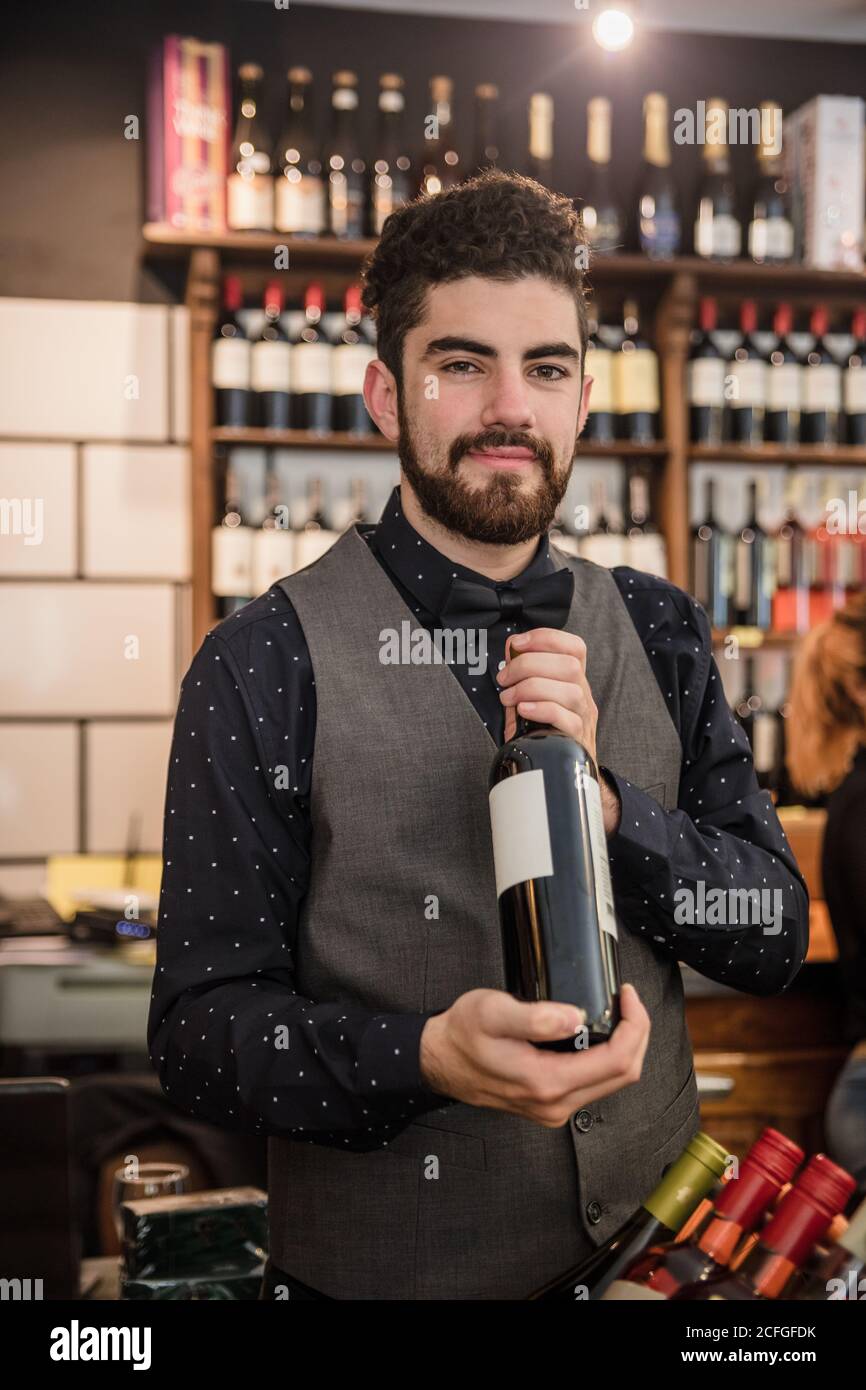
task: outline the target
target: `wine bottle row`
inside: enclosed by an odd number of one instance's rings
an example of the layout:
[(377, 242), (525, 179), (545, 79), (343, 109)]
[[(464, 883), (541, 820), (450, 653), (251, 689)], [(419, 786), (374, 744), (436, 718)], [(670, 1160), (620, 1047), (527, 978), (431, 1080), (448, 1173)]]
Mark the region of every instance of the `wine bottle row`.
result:
[(609, 443), (617, 441), (645, 444), (657, 441), (660, 435), (660, 391), (658, 358), (654, 348), (640, 329), (638, 303), (630, 299), (624, 302), (621, 339), (615, 349), (610, 346), (604, 327), (600, 333), (598, 318), (589, 315), (585, 372), (593, 378), (588, 415), (582, 439), (590, 443)]
[(826, 340), (830, 319), (825, 305), (814, 306), (808, 318), (812, 344), (805, 352), (798, 351), (793, 338), (795, 320), (791, 304), (783, 302), (774, 309), (771, 344), (765, 348), (756, 339), (758, 319), (756, 302), (750, 299), (739, 305), (739, 337), (733, 349), (724, 352), (717, 343), (718, 318), (716, 300), (707, 297), (700, 301), (699, 326), (693, 331), (689, 355), (687, 388), (691, 441), (704, 445), (730, 443), (753, 445), (768, 443), (789, 446), (866, 445), (866, 307), (855, 310), (850, 323), (853, 345), (843, 361), (833, 354)]
[[(839, 494), (838, 482), (832, 477), (825, 479), (823, 514), (817, 524), (805, 528), (798, 515), (803, 493), (803, 480), (792, 473), (787, 484), (787, 510), (781, 525), (771, 534), (759, 520), (761, 482), (750, 482), (747, 520), (737, 532), (725, 529), (716, 517), (715, 481), (707, 479), (704, 511), (691, 536), (691, 593), (705, 608), (713, 626), (720, 628), (741, 625), (778, 633), (802, 634), (843, 606), (854, 592), (866, 586), (866, 532), (852, 524), (851, 508)], [(844, 516), (835, 512), (834, 501), (846, 503)]]
[(775, 805), (797, 804), (802, 801), (802, 795), (792, 785), (786, 764), (788, 719), (791, 709), (786, 699), (779, 699), (762, 692), (756, 669), (755, 654), (747, 650), (740, 657), (743, 675), (741, 688), (732, 704), (734, 715), (749, 739), (757, 779), (761, 789), (770, 792)]
[(805, 1151), (779, 1131), (767, 1127), (740, 1162), (704, 1132), (697, 1133), (632, 1216), (584, 1260), (530, 1296), (533, 1301), (765, 1301), (855, 1301), (866, 1295), (866, 1200), (860, 1202), (848, 1218), (846, 1210), (858, 1185), (854, 1177), (821, 1152), (804, 1163)]
[(375, 330), (370, 319), (362, 314), (360, 287), (352, 285), (345, 292), (342, 316), (335, 331), (328, 334), (323, 322), (326, 305), (321, 284), (308, 284), (303, 297), (303, 317), (296, 332), (290, 335), (283, 326), (284, 296), (279, 281), (269, 282), (264, 295), (264, 325), (254, 341), (249, 340), (239, 313), (242, 307), (241, 286), (237, 276), (225, 277), (224, 304), (212, 345), (211, 368), (215, 400), (215, 418), (220, 426), (302, 430), (320, 434), (336, 431), (362, 435), (378, 432), (364, 405), (363, 386), (367, 364), (376, 356)]

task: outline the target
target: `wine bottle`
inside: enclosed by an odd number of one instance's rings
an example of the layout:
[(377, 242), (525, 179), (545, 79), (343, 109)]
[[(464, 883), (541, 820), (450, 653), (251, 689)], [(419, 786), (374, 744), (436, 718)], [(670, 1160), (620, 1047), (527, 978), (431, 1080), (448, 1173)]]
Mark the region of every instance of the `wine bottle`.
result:
[(624, 236), (623, 217), (612, 188), (611, 175), (611, 103), (607, 98), (597, 97), (588, 102), (588, 126), (587, 151), (590, 163), (590, 172), (587, 195), (580, 208), (581, 221), (588, 245), (593, 252), (610, 252), (622, 248)]
[(367, 364), (377, 356), (372, 332), (363, 316), (360, 285), (350, 285), (346, 291), (344, 302), (344, 320), (335, 334), (332, 361), (333, 419), (334, 430), (362, 435), (371, 433), (371, 421), (364, 401), (363, 390)]
[(688, 1238), (654, 1244), (648, 1247), (628, 1269), (603, 1294), (603, 1300), (617, 1300), (688, 1297), (688, 1290), (728, 1266), (744, 1235), (758, 1225), (765, 1210), (779, 1194), (784, 1183), (790, 1180), (805, 1156), (803, 1150), (778, 1131), (766, 1127), (740, 1164), (737, 1178), (723, 1185), (713, 1204), (698, 1228)]
[(792, 310), (790, 304), (781, 303), (775, 311), (773, 326), (778, 341), (770, 353), (765, 380), (766, 390), (764, 435), (768, 442), (794, 446), (799, 444), (803, 367), (789, 340), (792, 324)]
[(794, 260), (794, 237), (789, 186), (784, 175), (781, 151), (781, 109), (775, 102), (760, 102), (761, 123), (759, 143), (756, 154), (758, 171), (752, 198), (752, 208), (748, 236), (748, 248), (751, 259), (759, 264), (786, 264)]
[(357, 109), (358, 105), (357, 74), (346, 69), (333, 74), (332, 109), (332, 125), (325, 153), (325, 166), (328, 178), (328, 224), (331, 235), (341, 239), (362, 239), (366, 232), (367, 167), (361, 151)]
[(732, 172), (727, 139), (728, 105), (722, 99), (714, 98), (707, 102), (705, 138), (703, 149), (703, 173), (699, 191), (694, 229), (694, 251), (697, 256), (719, 262), (728, 262), (739, 256), (741, 248), (741, 227), (736, 214), (737, 196)]
[(731, 620), (734, 567), (733, 561), (734, 549), (732, 536), (722, 528), (715, 515), (714, 506), (715, 483), (711, 477), (706, 480), (706, 507), (703, 518), (692, 531), (691, 557), (692, 563), (691, 590), (695, 598), (705, 608), (712, 627), (726, 628)]
[(275, 226), (277, 230), (295, 236), (308, 238), (321, 236), (327, 228), (327, 210), (326, 185), (319, 143), (314, 132), (312, 106), (312, 75), (306, 67), (293, 67), (288, 70), (289, 95), (286, 122), (278, 143), (274, 162), (276, 170), (275, 199)]
[(259, 337), (251, 348), (251, 385), (254, 398), (254, 417), (261, 427), (274, 429), (288, 429), (290, 425), (290, 364), (291, 352), (288, 337), (280, 322), (283, 306), (283, 293), (279, 282), (271, 282), (266, 286), (264, 299), (265, 321)]
[(843, 399), (845, 415), (845, 439), (848, 444), (863, 447), (866, 443), (866, 308), (858, 308), (853, 315), (851, 329), (855, 342), (845, 364), (843, 379)]
[(660, 93), (650, 93), (644, 99), (644, 139), (643, 164), (637, 196), (638, 248), (651, 259), (670, 259), (679, 252), (681, 239), (681, 222), (676, 191), (670, 168), (671, 161), (668, 128), (668, 105), (666, 96)]
[(753, 334), (757, 325), (757, 312), (755, 302), (748, 299), (741, 302), (740, 313), (741, 340), (728, 364), (727, 375), (729, 379), (730, 393), (726, 415), (728, 439), (735, 443), (753, 445), (763, 442), (766, 393), (767, 362), (763, 353), (754, 341)]
[(828, 508), (837, 491), (836, 481), (831, 474), (823, 478), (820, 490), (821, 498), (821, 510), (815, 525), (808, 529), (805, 544), (807, 571), (810, 586), (809, 603), (810, 627), (831, 617), (837, 601), (835, 544), (839, 538), (827, 531)]
[(280, 501), (276, 469), (271, 465), (267, 475), (267, 511), (260, 528), (253, 533), (252, 564), (253, 593), (257, 595), (267, 592), (274, 583), (293, 572), (296, 567), (293, 535), (289, 525), (288, 507)]
[(754, 743), (754, 730), (755, 716), (762, 703), (760, 697), (755, 690), (755, 660), (753, 651), (747, 651), (742, 662), (742, 685), (734, 711), (736, 718), (747, 737), (751, 748)]
[(374, 158), (371, 169), (370, 210), (371, 235), (380, 236), (387, 217), (410, 200), (415, 192), (411, 160), (407, 147), (404, 125), (404, 113), (405, 103), (403, 78), (399, 74), (388, 73), (379, 76), (378, 123)]
[(472, 174), (478, 174), (489, 168), (499, 168), (501, 155), (498, 134), (498, 112), (499, 88), (493, 83), (482, 83), (475, 87), (475, 142), (472, 166)]
[(627, 299), (624, 308), (624, 337), (613, 363), (614, 395), (619, 439), (636, 443), (649, 443), (658, 439), (659, 403), (659, 371), (657, 354), (640, 332), (637, 303)]
[(762, 480), (749, 483), (749, 504), (748, 519), (737, 536), (735, 555), (735, 587), (733, 603), (737, 624), (768, 630), (771, 624), (772, 600), (776, 582), (776, 566), (773, 540), (760, 524), (758, 517), (758, 498)]
[(597, 765), (588, 750), (554, 727), (531, 723), (518, 714), (515, 736), (498, 750), (490, 771), (489, 800), (496, 885), (507, 990), (521, 1000), (569, 1003), (585, 1011), (585, 1028), (574, 1035), (537, 1046), (565, 1052), (608, 1040), (621, 1018), (616, 921)]
[(529, 140), (527, 174), (548, 189), (553, 187), (553, 139), (554, 105), (552, 96), (544, 93), (535, 93), (530, 96), (529, 109)]
[(582, 438), (591, 442), (613, 442), (615, 438), (615, 418), (613, 376), (614, 353), (598, 336), (598, 324), (596, 318), (589, 316), (587, 323), (587, 346), (585, 360), (585, 374), (592, 377), (589, 407)]
[(227, 188), (227, 220), (230, 230), (270, 231), (274, 225), (274, 177), (270, 151), (272, 144), (262, 114), (262, 95), (263, 71), (258, 64), (244, 63), (239, 70), (240, 101), (234, 139), (229, 158)]
[(211, 589), (218, 601), (219, 617), (231, 616), (253, 596), (252, 557), (253, 530), (246, 522), (242, 508), (240, 480), (229, 458), (226, 470), (224, 507), (211, 535)]
[(699, 327), (692, 331), (687, 371), (688, 375), (687, 386), (689, 404), (690, 438), (694, 443), (709, 444), (721, 444), (723, 435), (724, 401), (726, 363), (712, 336), (716, 328), (717, 320), (716, 300), (704, 297), (699, 302)]
[(727, 1166), (728, 1156), (721, 1145), (701, 1130), (691, 1139), (681, 1154), (666, 1170), (660, 1182), (626, 1222), (601, 1245), (571, 1269), (531, 1295), (530, 1299), (551, 1301), (600, 1300), (612, 1283), (628, 1270), (648, 1247), (672, 1239), (720, 1177)]
[(440, 75), (430, 79), (431, 114), (425, 123), (425, 142), (420, 159), (420, 193), (434, 195), (457, 185), (463, 176), (460, 152), (457, 142), (453, 114), (453, 82), (449, 77)]
[(828, 314), (825, 306), (819, 305), (813, 309), (810, 319), (810, 331), (815, 339), (814, 346), (806, 356), (803, 374), (803, 398), (801, 424), (802, 442), (814, 445), (830, 446), (839, 443), (842, 405), (842, 368), (827, 348), (824, 338), (828, 324)]
[(626, 563), (635, 569), (662, 577), (667, 577), (667, 562), (665, 542), (650, 516), (650, 489), (648, 476), (640, 465), (635, 465), (628, 471), (626, 506)]
[(338, 538), (338, 532), (331, 527), (324, 511), (323, 486), (321, 478), (315, 477), (309, 479), (308, 486), (306, 517), (303, 526), (294, 536), (294, 565), (295, 571), (302, 569), (316, 560), (328, 550)]
[(251, 346), (238, 315), (242, 305), (241, 281), (236, 275), (229, 275), (224, 278), (223, 293), (223, 309), (216, 328), (211, 350), (211, 376), (216, 398), (214, 406), (218, 425), (239, 428), (250, 424), (250, 358)]
[(580, 551), (581, 557), (608, 568), (625, 564), (627, 560), (627, 544), (624, 532), (617, 522), (609, 517), (605, 483), (603, 478), (595, 478), (591, 486), (594, 520), (593, 530), (580, 542)]
[(332, 346), (321, 322), (325, 304), (322, 286), (316, 282), (307, 286), (304, 297), (304, 323), (291, 341), (290, 369), (291, 373), (291, 427), (325, 434), (333, 429), (332, 361)]
[(806, 533), (799, 519), (802, 502), (802, 483), (799, 475), (792, 469), (786, 479), (786, 513), (775, 538), (776, 586), (772, 603), (772, 628), (774, 632), (803, 634), (809, 630), (810, 623), (809, 600), (809, 578), (806, 548)]
[(855, 1210), (845, 1230), (837, 1239), (835, 1244), (826, 1254), (817, 1268), (794, 1294), (796, 1301), (866, 1301), (866, 1199)]
[(835, 1215), (842, 1211), (857, 1184), (850, 1174), (821, 1154), (816, 1154), (798, 1176), (791, 1189), (782, 1199), (753, 1249), (735, 1272), (724, 1269), (682, 1292), (682, 1297), (698, 1301), (721, 1300), (749, 1300), (784, 1298), (793, 1278), (815, 1243), (820, 1240)]

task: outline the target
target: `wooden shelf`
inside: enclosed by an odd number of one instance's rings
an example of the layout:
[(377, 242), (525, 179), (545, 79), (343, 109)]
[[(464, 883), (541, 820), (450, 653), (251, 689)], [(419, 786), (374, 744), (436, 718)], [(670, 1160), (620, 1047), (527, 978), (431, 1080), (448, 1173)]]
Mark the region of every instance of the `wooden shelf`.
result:
[(690, 445), (687, 451), (690, 462), (718, 462), (723, 461), (749, 463), (845, 467), (866, 467), (866, 448), (854, 446), (840, 445), (826, 447), (805, 445), (799, 446), (790, 446), (767, 444), (753, 446), (733, 444), (715, 445)]
[(146, 223), (143, 228), (143, 238), (148, 249), (156, 255), (171, 256), (201, 248), (232, 254), (248, 255), (258, 259), (267, 256), (272, 260), (275, 246), (288, 245), (291, 263), (356, 265), (375, 248), (378, 239), (346, 240), (330, 237), (308, 238), (295, 237), (277, 232), (183, 232), (161, 223)]
[(767, 631), (755, 628), (731, 626), (723, 629), (713, 628), (712, 637), (714, 646), (721, 646), (727, 638), (732, 636), (736, 637), (742, 647), (751, 650), (794, 650), (802, 634)]
[(380, 434), (360, 435), (337, 432), (318, 434), (309, 431), (272, 429), (260, 427), (215, 427), (211, 432), (211, 440), (215, 443), (235, 445), (344, 450), (380, 451), (394, 452), (395, 445)]

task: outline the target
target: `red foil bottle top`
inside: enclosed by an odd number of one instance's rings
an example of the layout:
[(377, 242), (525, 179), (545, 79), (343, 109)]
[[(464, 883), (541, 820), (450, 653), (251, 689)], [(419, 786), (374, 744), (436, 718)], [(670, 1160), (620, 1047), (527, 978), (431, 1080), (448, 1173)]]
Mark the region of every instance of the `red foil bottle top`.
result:
[(240, 278), (235, 275), (227, 275), (224, 279), (224, 303), (227, 309), (235, 313), (242, 306), (242, 291)]
[(760, 1214), (776, 1197), (783, 1184), (789, 1181), (805, 1156), (804, 1151), (780, 1132), (767, 1127), (750, 1150), (740, 1167), (739, 1177), (726, 1184), (716, 1203), (716, 1211), (745, 1229), (752, 1225)]
[(740, 312), (740, 321), (741, 329), (744, 334), (750, 334), (755, 331), (757, 323), (757, 312), (756, 305), (754, 300), (747, 299), (742, 301)]
[(853, 314), (851, 330), (858, 342), (866, 338), (866, 308), (859, 308)]
[(345, 296), (345, 310), (347, 314), (356, 314), (361, 315), (362, 311), (361, 292), (361, 287), (358, 285), (352, 285), (347, 288)]
[(802, 1263), (815, 1243), (825, 1232), (834, 1216), (843, 1209), (856, 1186), (855, 1179), (823, 1154), (816, 1154), (810, 1161), (789, 1192), (782, 1200), (761, 1235), (760, 1245), (785, 1257), (795, 1265)]
[(269, 282), (266, 287), (264, 297), (264, 304), (266, 309), (273, 309), (281, 314), (283, 307), (283, 293), (282, 288), (278, 282)]
[(828, 313), (826, 307), (822, 305), (817, 305), (812, 311), (810, 322), (810, 330), (816, 338), (820, 338), (826, 333), (828, 325)]
[(705, 332), (710, 332), (716, 329), (717, 323), (717, 309), (715, 299), (707, 297), (700, 299), (699, 320), (701, 329)]
[(325, 303), (322, 285), (315, 283), (308, 285), (305, 292), (304, 303), (305, 310), (317, 309), (321, 315), (324, 311)]
[(774, 318), (774, 330), (778, 336), (785, 336), (790, 332), (792, 325), (793, 318), (791, 306), (788, 304), (781, 304), (777, 306)]

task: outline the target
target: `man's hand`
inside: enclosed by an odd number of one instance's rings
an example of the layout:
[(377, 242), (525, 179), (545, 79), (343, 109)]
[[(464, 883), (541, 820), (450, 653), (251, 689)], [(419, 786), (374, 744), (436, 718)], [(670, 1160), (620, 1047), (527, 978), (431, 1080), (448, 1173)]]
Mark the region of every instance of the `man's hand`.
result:
[(532, 1043), (574, 1036), (585, 1019), (581, 1010), (569, 1005), (546, 1002), (523, 1003), (504, 991), (485, 989), (468, 990), (447, 1010), (427, 1020), (421, 1035), (420, 1067), (425, 1083), (441, 1094), (472, 1105), (496, 1109), (531, 1119), (548, 1128), (562, 1127), (577, 1109), (639, 1080), (650, 1033), (650, 1019), (633, 986), (625, 984), (621, 994), (622, 1018), (609, 1041), (586, 1049), (560, 1053), (536, 1048)]
[[(583, 746), (598, 764), (596, 745), (598, 713), (586, 676), (586, 645), (580, 636), (559, 629), (535, 628), (526, 633), (509, 636), (506, 645), (506, 665), (497, 674), (501, 701), (506, 708), (504, 742), (514, 737), (517, 711), (530, 720), (557, 728)], [(613, 835), (619, 826), (621, 810), (618, 795), (602, 774), (600, 780), (604, 826), (607, 836)]]

